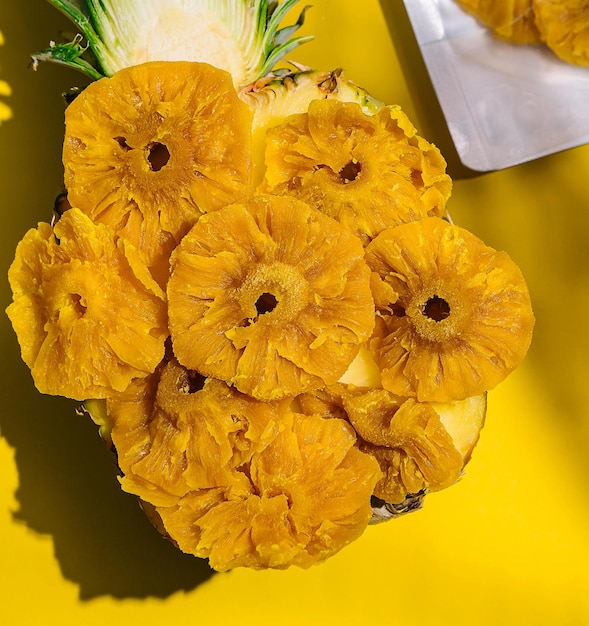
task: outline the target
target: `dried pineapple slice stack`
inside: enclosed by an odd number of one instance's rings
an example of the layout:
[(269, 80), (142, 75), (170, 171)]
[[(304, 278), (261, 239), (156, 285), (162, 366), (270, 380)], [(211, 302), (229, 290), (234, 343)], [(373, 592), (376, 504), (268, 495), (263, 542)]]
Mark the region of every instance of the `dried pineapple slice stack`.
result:
[(116, 234), (130, 241), (138, 248), (151, 271), (165, 288), (170, 254), (201, 214), (224, 206), (251, 193), (250, 140), (251, 114), (248, 107), (237, 98), (229, 75), (220, 71), (203, 71), (203, 66), (187, 62), (154, 64), (133, 66), (108, 78), (91, 83), (66, 109), (66, 129), (63, 152), (66, 187), (70, 204), (80, 208), (95, 222), (110, 226)]
[[(426, 493), (451, 486), (460, 478), (485, 422), (486, 394), (521, 362), (530, 344), (534, 319), (523, 275), (511, 260), (445, 218), (452, 185), (439, 150), (421, 137), (398, 106), (385, 106), (336, 72), (272, 70), (279, 56), (306, 39), (291, 37), (303, 20), (279, 30), (278, 25), (295, 2), (129, 1), (124, 11), (114, 2), (86, 2), (88, 13), (54, 0), (80, 27), (95, 56), (87, 59), (79, 38), (39, 54), (84, 70), (97, 79), (67, 107), (63, 156), (69, 207), (54, 224), (41, 224), (24, 236), (8, 274), (14, 297), (7, 311), (38, 390), (81, 400), (118, 458), (122, 489), (139, 497), (151, 521), (182, 550), (208, 560), (214, 569), (308, 567), (333, 555), (362, 534), (368, 525), (419, 508)], [(163, 34), (173, 32), (175, 39), (144, 46), (142, 18), (158, 16)], [(183, 24), (195, 24), (211, 38), (202, 50), (188, 35)]]

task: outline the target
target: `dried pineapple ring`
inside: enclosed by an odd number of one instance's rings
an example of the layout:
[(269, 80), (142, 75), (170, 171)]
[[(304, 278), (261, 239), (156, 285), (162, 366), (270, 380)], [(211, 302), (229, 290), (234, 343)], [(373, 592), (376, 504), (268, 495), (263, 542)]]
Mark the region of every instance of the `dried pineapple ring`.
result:
[(386, 107), (372, 115), (364, 113), (359, 104), (332, 100), (318, 100), (311, 102), (307, 113), (292, 115), (281, 124), (269, 130), (266, 152), (266, 177), (262, 187), (272, 193), (293, 195), (337, 220), (367, 243), (385, 228), (431, 215), (442, 215), (451, 190), (451, 181), (445, 172), (446, 164), (437, 148), (417, 135), (414, 127), (399, 107)]
[(246, 104), (239, 100), (229, 74), (206, 64), (182, 62), (153, 62), (121, 70), (112, 76), (90, 84), (66, 109), (66, 124), (63, 154), (66, 186), (70, 203), (80, 208), (95, 221), (107, 224), (139, 248), (162, 286), (167, 278), (169, 254), (202, 213), (219, 208), (249, 193), (250, 180), (250, 138), (251, 114)]
[(463, 9), (477, 18), (486, 26), (492, 29), (495, 35), (500, 38), (518, 44), (540, 43), (540, 35), (534, 20), (533, 0), (455, 0)]
[[(396, 516), (402, 514), (397, 505), (421, 500), (426, 493), (446, 488), (455, 483), (470, 457), (483, 425), (486, 407), (486, 394), (462, 400), (446, 403), (420, 403), (412, 399), (402, 398), (382, 388), (338, 384), (298, 396), (297, 401), (304, 414), (320, 414), (323, 418), (336, 417), (348, 420), (357, 432), (359, 449), (375, 457), (384, 475), (375, 488), (374, 496), (388, 505), (395, 505)], [(375, 511), (375, 522), (381, 516)], [(377, 504), (376, 510), (384, 503)]]
[(395, 297), (391, 300), (383, 299), (386, 289), (374, 290), (378, 321), (370, 347), (380, 368), (383, 387), (398, 395), (416, 397), (421, 401), (453, 401), (480, 394), (502, 381), (522, 360), (530, 345), (534, 320), (528, 290), (520, 270), (507, 254), (495, 251), (466, 230), (433, 217), (385, 231), (367, 247), (366, 260), (375, 273), (376, 280), (382, 282)]
[(334, 554), (362, 534), (371, 516), (370, 496), (381, 475), (376, 461), (356, 448), (354, 431), (346, 421), (292, 413), (289, 402), (273, 403), (262, 402), (241, 394), (220, 381), (209, 378), (195, 389), (190, 386), (189, 373), (172, 360), (147, 381), (140, 381), (128, 392), (108, 401), (109, 414), (114, 423), (112, 436), (123, 472), (122, 487), (155, 506), (167, 534), (184, 551), (209, 560), (212, 567), (222, 571), (241, 566), (256, 568), (283, 568), (293, 565), (307, 567)]
[(451, 436), (444, 426), (438, 414), (430, 404), (397, 397), (383, 389), (374, 389), (358, 394), (348, 394), (343, 397), (343, 403), (349, 419), (361, 440), (359, 448), (376, 458), (384, 475), (375, 488), (374, 495), (388, 503), (400, 504), (410, 495), (424, 491), (437, 491), (451, 486), (458, 480), (464, 464), (463, 457), (455, 446)]
[(589, 65), (589, 3), (585, 0), (532, 0), (535, 14), (536, 22), (542, 38), (557, 56), (570, 63), (583, 66)]
[(133, 378), (145, 376), (154, 371), (164, 354), (164, 342), (167, 336), (166, 308), (164, 294), (152, 278), (133, 247), (123, 240), (115, 241), (113, 231), (105, 225), (95, 225), (78, 209), (70, 209), (60, 218), (54, 229), (43, 223), (28, 232), (18, 246), (15, 260), (8, 271), (14, 302), (6, 309), (20, 342), (23, 359), (31, 369), (36, 386), (43, 393), (65, 396), (79, 400), (107, 397), (116, 391), (123, 391)]
[(335, 221), (295, 199), (288, 197), (258, 196), (244, 205), (237, 204), (203, 216), (186, 236), (172, 256), (168, 295), (170, 328), (175, 356), (185, 366), (232, 383), (241, 391), (262, 399), (275, 399), (334, 382), (343, 374), (358, 351), (358, 346), (370, 336), (374, 323), (374, 308), (370, 287), (370, 272), (364, 261), (361, 242)]

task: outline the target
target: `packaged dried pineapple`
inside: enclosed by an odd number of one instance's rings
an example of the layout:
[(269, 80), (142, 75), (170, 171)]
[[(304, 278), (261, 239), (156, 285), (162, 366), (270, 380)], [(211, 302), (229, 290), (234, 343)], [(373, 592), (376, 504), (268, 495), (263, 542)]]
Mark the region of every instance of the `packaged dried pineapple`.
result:
[(533, 0), (455, 0), (463, 9), (474, 16), (493, 31), (496, 36), (511, 42), (521, 44), (536, 43), (540, 41), (540, 35), (536, 26), (532, 6)]

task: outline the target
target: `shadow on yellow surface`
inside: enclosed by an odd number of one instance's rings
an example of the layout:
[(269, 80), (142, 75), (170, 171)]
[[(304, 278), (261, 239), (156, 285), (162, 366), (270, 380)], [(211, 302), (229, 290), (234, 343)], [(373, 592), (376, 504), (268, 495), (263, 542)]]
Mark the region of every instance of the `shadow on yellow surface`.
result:
[[(176, 591), (191, 589), (208, 579), (213, 573), (206, 562), (183, 554), (162, 538), (150, 525), (133, 497), (126, 496), (118, 485), (114, 460), (99, 439), (96, 427), (88, 420), (76, 416), (76, 402), (39, 395), (33, 386), (5, 314), (0, 320), (2, 358), (0, 362), (3, 401), (0, 410), (0, 431), (15, 451), (20, 483), (16, 495), (19, 505), (13, 518), (36, 532), (52, 535), (56, 555), (65, 578), (79, 584), (81, 598), (90, 598), (107, 594), (116, 598), (153, 596), (164, 597)], [(0, 129), (3, 150), (1, 155), (3, 232), (2, 265), (4, 275), (13, 257), (17, 241), (39, 221), (50, 221), (54, 197), (60, 190), (62, 174), (60, 159), (63, 125), (63, 94), (72, 86), (82, 86), (87, 82), (82, 75), (54, 65), (44, 65), (36, 73), (28, 68), (28, 54), (47, 46), (49, 39), (70, 28), (69, 22), (42, 0), (26, 4), (1, 3), (0, 24), (9, 44), (1, 56), (2, 77), (14, 87), (10, 102), (15, 116)], [(5, 277), (2, 281), (2, 310), (9, 304), (10, 295)]]
[[(180, 554), (151, 528), (132, 497), (119, 491), (114, 463), (90, 422), (75, 415), (76, 403), (36, 393), (6, 316), (0, 318), (2, 399), (0, 413), (0, 530), (2, 534), (0, 569), (2, 612), (15, 624), (168, 624), (173, 622), (218, 624), (365, 624), (384, 619), (390, 624), (443, 626), (508, 625), (584, 626), (589, 623), (589, 585), (585, 566), (589, 559), (589, 458), (586, 452), (589, 442), (589, 336), (583, 320), (589, 304), (589, 145), (504, 171), (456, 180), (449, 207), (454, 220), (497, 249), (506, 250), (522, 269), (530, 287), (537, 320), (532, 348), (522, 367), (490, 394), (487, 426), (464, 479), (456, 487), (428, 497), (423, 511), (368, 530), (363, 537), (326, 563), (306, 571), (268, 572), (237, 571), (214, 576), (205, 562)], [(19, 238), (39, 221), (49, 221), (54, 197), (60, 191), (63, 106), (60, 93), (85, 79), (65, 69), (45, 65), (36, 73), (27, 71), (28, 56), (69, 24), (42, 0), (1, 0), (0, 23), (7, 44), (0, 51), (0, 77), (11, 83), (14, 118), (0, 127), (0, 167), (2, 222), (1, 268), (5, 275)], [(414, 102), (388, 30), (379, 0), (365, 0), (360, 7), (350, 0), (315, 0), (306, 28), (318, 36), (296, 58), (327, 70), (339, 66), (382, 101), (401, 104), (419, 128), (427, 128), (428, 103)], [(6, 279), (0, 282), (2, 309), (9, 303), (10, 296)]]
[[(183, 554), (151, 527), (134, 498), (123, 493), (118, 485), (114, 460), (98, 438), (96, 427), (87, 420), (75, 415), (75, 405), (65, 400), (37, 396), (31, 390), (12, 394), (10, 405), (3, 410), (0, 424), (3, 435), (16, 451), (16, 463), (19, 470), (19, 485), (16, 496), (20, 506), (14, 516), (15, 522), (24, 522), (32, 531), (52, 535), (56, 557), (65, 578), (78, 584), (82, 600), (104, 595), (120, 598), (165, 597), (179, 590), (193, 589), (214, 574), (205, 561)], [(3, 367), (2, 379), (9, 384), (19, 382)], [(19, 357), (12, 349), (4, 352), (8, 359)], [(27, 415), (26, 420), (18, 419), (17, 415)]]

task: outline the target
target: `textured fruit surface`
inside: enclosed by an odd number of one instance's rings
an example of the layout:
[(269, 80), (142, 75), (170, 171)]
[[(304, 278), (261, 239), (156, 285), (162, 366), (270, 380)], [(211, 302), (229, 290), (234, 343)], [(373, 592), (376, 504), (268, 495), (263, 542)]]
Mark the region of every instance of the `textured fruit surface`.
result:
[(373, 290), (378, 316), (371, 348), (380, 367), (383, 387), (401, 396), (413, 396), (422, 401), (450, 401), (477, 395), (492, 388), (502, 380), (521, 362), (530, 345), (534, 320), (528, 290), (520, 270), (507, 254), (495, 251), (469, 232), (433, 216), (385, 231), (368, 246), (366, 259), (373, 271)]
[(291, 197), (257, 196), (248, 203), (233, 205), (204, 216), (186, 236), (172, 256), (172, 269), (168, 287), (170, 329), (175, 353), (181, 363), (208, 376), (214, 376), (232, 383), (241, 391), (263, 399), (274, 399), (335, 382), (343, 374), (358, 351), (359, 345), (369, 337), (374, 324), (374, 308), (370, 287), (370, 272), (364, 260), (361, 242), (331, 218)]
[(102, 398), (125, 389), (133, 378), (144, 376), (154, 371), (164, 354), (164, 341), (167, 336), (167, 320), (164, 294), (155, 282), (132, 245), (122, 240), (116, 241), (112, 230), (104, 225), (95, 225), (80, 211), (73, 208), (64, 214), (54, 228), (44, 222), (27, 233), (17, 248), (16, 257), (9, 271), (9, 278), (13, 293), (13, 301), (7, 311), (19, 339), (23, 359), (31, 369), (36, 386), (42, 392), (83, 400), (90, 398)]
[(483, 396), (445, 403), (424, 403), (396, 395), (380, 387), (357, 387), (353, 385), (339, 384), (303, 394), (296, 399), (304, 413), (345, 419), (352, 425), (357, 435), (360, 449), (377, 460), (384, 477), (377, 483), (373, 495), (387, 503), (398, 505), (421, 497), (429, 492), (444, 489), (455, 483), (461, 474), (477, 441), (483, 424), (486, 406)]
[(252, 84), (249, 88), (240, 91), (239, 96), (251, 109), (253, 114), (252, 139), (254, 178), (256, 183), (261, 182), (264, 174), (264, 158), (267, 140), (266, 134), (268, 130), (284, 122), (291, 115), (306, 113), (312, 101), (330, 99), (346, 102), (353, 102), (359, 105), (364, 113), (371, 115), (382, 109), (385, 105), (370, 95), (365, 90), (346, 78), (343, 71), (339, 69), (328, 72), (306, 69), (299, 71), (289, 71), (271, 75)]
[(483, 24), (491, 29), (496, 36), (517, 44), (529, 44), (544, 43), (561, 59), (571, 64), (583, 66), (589, 65), (589, 4), (584, 0), (455, 0), (463, 9), (477, 18)]
[(155, 506), (167, 532), (183, 551), (209, 559), (211, 566), (221, 571), (240, 566), (281, 569), (293, 565), (307, 567), (334, 554), (363, 532), (371, 516), (370, 495), (381, 475), (376, 460), (357, 449), (355, 432), (346, 421), (292, 413), (288, 402), (276, 403), (261, 402), (238, 392), (217, 380), (199, 378), (172, 360), (148, 380), (136, 383), (128, 391), (107, 403), (114, 424), (112, 434), (123, 473), (122, 487)]
[(69, 202), (98, 222), (106, 224), (140, 248), (145, 260), (162, 284), (166, 280), (169, 254), (202, 213), (219, 208), (248, 194), (250, 183), (250, 134), (251, 114), (246, 104), (238, 99), (229, 74), (206, 64), (182, 62), (154, 62), (123, 69), (114, 75), (92, 83), (67, 107), (63, 158)]
[[(421, 137), (399, 106), (383, 106), (336, 72), (272, 74), (238, 96), (228, 74), (203, 63), (155, 62), (124, 69), (91, 85), (68, 106), (63, 157), (68, 198), (54, 225), (44, 224), (23, 239), (10, 275), (15, 300), (9, 311), (39, 390), (87, 401), (85, 407), (118, 460), (123, 488), (139, 497), (153, 524), (185, 552), (208, 559), (214, 569), (307, 567), (336, 553), (377, 519), (389, 519), (419, 508), (426, 494), (454, 485), (465, 468), (484, 422), (484, 392), (502, 380), (525, 356), (534, 322), (525, 281), (511, 259), (443, 219), (452, 184), (439, 150)], [(258, 162), (260, 142), (266, 141), (265, 162)], [(289, 104), (289, 89), (298, 93)]]
[[(538, 43), (541, 39), (534, 18), (533, 8), (534, 0), (456, 0), (459, 5), (477, 18), (484, 24), (492, 29), (497, 36), (512, 42), (521, 44)], [(538, 4), (545, 1), (541, 0)]]
[(378, 461), (384, 476), (375, 488), (374, 495), (390, 503), (402, 503), (409, 494), (416, 494), (423, 490), (436, 491), (448, 487), (457, 481), (463, 466), (463, 457), (457, 449), (435, 410), (429, 404), (417, 402), (413, 399), (401, 399), (383, 390), (374, 390), (362, 394), (344, 396), (344, 405), (349, 418), (361, 440), (360, 449), (373, 455)]
[(366, 114), (359, 104), (328, 100), (317, 100), (310, 103), (308, 112), (288, 117), (283, 123), (269, 130), (266, 154), (266, 175), (263, 188), (273, 193), (293, 195), (337, 220), (367, 243), (385, 228), (431, 215), (442, 215), (451, 190), (451, 181), (445, 172), (446, 164), (437, 149), (417, 135), (414, 127), (399, 107), (387, 107), (371, 115)]
[(536, 23), (542, 39), (558, 56), (569, 63), (585, 66), (589, 65), (589, 3), (585, 0), (532, 0), (533, 4)]

